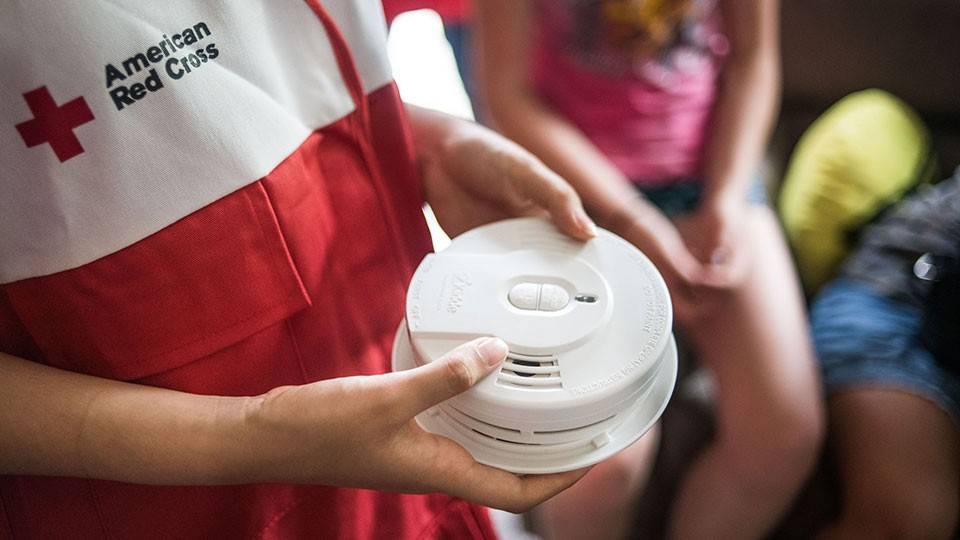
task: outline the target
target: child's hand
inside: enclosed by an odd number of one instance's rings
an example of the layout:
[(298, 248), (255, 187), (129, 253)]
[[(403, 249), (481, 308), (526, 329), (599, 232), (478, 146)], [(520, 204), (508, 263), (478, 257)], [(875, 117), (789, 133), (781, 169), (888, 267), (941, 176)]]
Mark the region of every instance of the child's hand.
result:
[(710, 281), (711, 277), (708, 266), (695, 257), (677, 227), (661, 212), (651, 205), (644, 203), (646, 210), (634, 219), (632, 223), (623, 233), (625, 238), (636, 246), (651, 260), (663, 277), (670, 293), (675, 319), (682, 323), (687, 323), (698, 316), (702, 309), (703, 299), (717, 286)]
[(421, 123), (426, 122), (431, 129), (416, 130), (424, 140), (419, 158), (426, 198), (444, 231), (453, 237), (480, 225), (511, 217), (546, 214), (560, 230), (577, 239), (586, 240), (596, 235), (595, 226), (582, 207), (579, 197), (566, 182), (523, 148), (494, 132), (474, 123), (423, 111), (415, 111), (412, 121), (419, 114)]
[(676, 219), (676, 227), (683, 242), (698, 264), (697, 273), (688, 286), (671, 288), (677, 319), (682, 322), (688, 323), (722, 309), (732, 290), (740, 286), (746, 277), (753, 260), (752, 253), (749, 246), (753, 245), (748, 236), (750, 232), (743, 225), (750, 209), (743, 204), (716, 205), (706, 202), (693, 213)]
[(705, 266), (704, 282), (715, 288), (730, 289), (739, 286), (745, 278), (752, 258), (749, 247), (750, 243), (746, 237), (749, 233), (744, 227), (749, 209), (744, 201), (738, 199), (707, 199), (693, 214), (677, 219), (677, 227), (691, 251)]
[(275, 389), (260, 397), (249, 399), (240, 444), (247, 461), (242, 481), (288, 481), (417, 493), (444, 492), (475, 503), (521, 513), (574, 484), (587, 470), (553, 474), (520, 476), (477, 463), (466, 450), (447, 438), (428, 433), (417, 425), (413, 416), (468, 389), (496, 369), (506, 356), (507, 347), (500, 339), (482, 338), (463, 345), (428, 365), (402, 372), (380, 375), (339, 378), (309, 384)]

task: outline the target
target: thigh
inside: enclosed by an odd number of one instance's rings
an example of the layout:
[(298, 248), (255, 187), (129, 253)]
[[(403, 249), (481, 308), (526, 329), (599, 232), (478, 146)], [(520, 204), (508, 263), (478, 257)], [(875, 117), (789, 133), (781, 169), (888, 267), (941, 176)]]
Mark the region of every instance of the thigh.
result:
[(775, 217), (766, 206), (751, 206), (744, 219), (748, 220), (744, 241), (752, 259), (748, 274), (739, 287), (726, 293), (721, 307), (685, 329), (699, 357), (716, 375), (719, 387), (717, 403), (719, 427), (731, 434), (755, 435), (801, 421), (816, 425), (821, 415), (820, 386), (802, 296), (792, 262)]
[(634, 508), (654, 462), (659, 444), (659, 426), (655, 426), (637, 442), (620, 453), (594, 466), (578, 483), (537, 507), (533, 515), (536, 531), (540, 536), (550, 539), (599, 538), (622, 538), (634, 519)]
[(952, 511), (953, 516), (931, 516), (954, 521), (960, 495), (960, 430), (949, 415), (931, 401), (917, 395), (895, 389), (863, 387), (839, 392), (830, 397), (829, 406), (831, 424), (830, 437), (843, 484), (844, 504), (854, 512), (858, 507), (878, 518), (888, 514), (892, 520), (901, 517), (892, 514), (926, 511), (943, 514)]

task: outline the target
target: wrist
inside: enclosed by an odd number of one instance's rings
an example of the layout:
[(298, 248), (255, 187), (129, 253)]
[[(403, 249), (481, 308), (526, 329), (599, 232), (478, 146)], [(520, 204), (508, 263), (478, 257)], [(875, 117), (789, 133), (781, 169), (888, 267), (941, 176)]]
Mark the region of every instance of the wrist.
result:
[(724, 214), (729, 210), (735, 208), (746, 200), (746, 195), (739, 187), (726, 186), (719, 189), (708, 191), (705, 195), (701, 207), (708, 212)]
[(407, 105), (407, 112), (413, 138), (415, 152), (418, 160), (427, 160), (436, 159), (442, 155), (459, 135), (467, 121), (435, 111), (414, 106)]
[(259, 419), (266, 395), (249, 397), (220, 397), (216, 405), (216, 413), (211, 421), (205, 440), (205, 457), (209, 458), (207, 468), (211, 475), (209, 483), (227, 485), (278, 480), (272, 472), (272, 460), (268, 451), (276, 448), (277, 441), (273, 444), (265, 442), (263, 423)]

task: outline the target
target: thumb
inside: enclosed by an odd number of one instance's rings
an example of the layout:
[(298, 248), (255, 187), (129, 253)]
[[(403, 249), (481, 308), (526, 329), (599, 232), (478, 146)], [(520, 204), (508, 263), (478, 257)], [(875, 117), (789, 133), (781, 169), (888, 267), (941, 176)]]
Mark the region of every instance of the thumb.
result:
[(484, 378), (503, 362), (508, 351), (506, 343), (498, 338), (486, 337), (473, 340), (459, 346), (440, 358), (428, 364), (405, 372), (405, 390), (408, 394), (409, 400), (404, 400), (409, 408), (406, 412), (411, 417), (431, 407), (465, 391)]

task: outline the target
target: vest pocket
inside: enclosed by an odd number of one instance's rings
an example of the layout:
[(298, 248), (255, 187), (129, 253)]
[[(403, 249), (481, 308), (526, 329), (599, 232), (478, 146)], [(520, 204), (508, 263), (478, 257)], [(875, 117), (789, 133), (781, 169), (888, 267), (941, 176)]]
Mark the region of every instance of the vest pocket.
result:
[(203, 208), (135, 244), (76, 269), (5, 285), (9, 300), (50, 366), (121, 380), (134, 380), (182, 366), (223, 348), (277, 322), (310, 305), (310, 299), (292, 259), (269, 198), (261, 182), (253, 183)]

